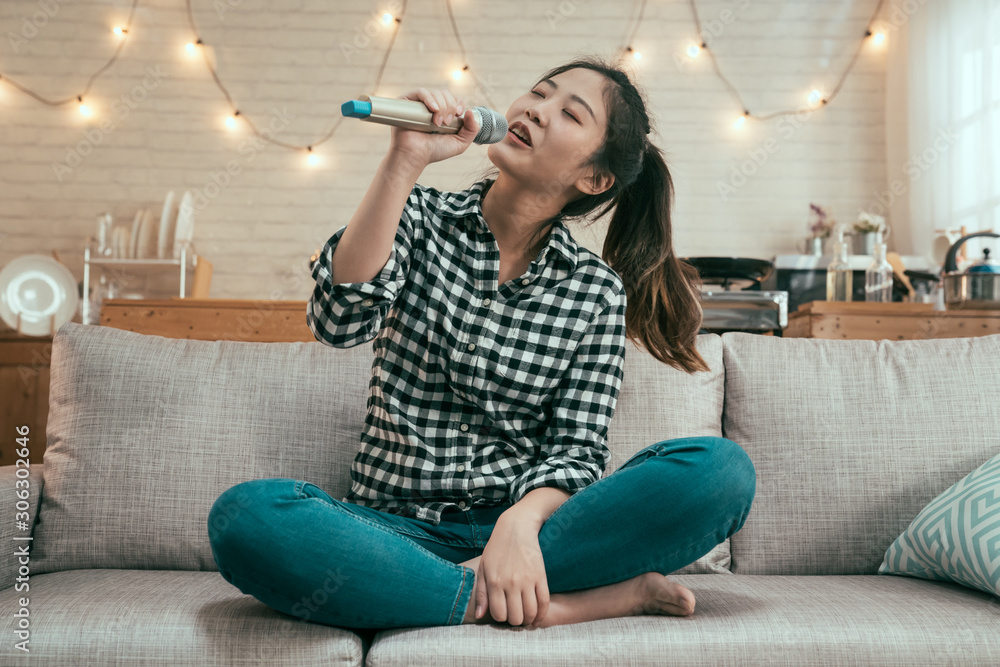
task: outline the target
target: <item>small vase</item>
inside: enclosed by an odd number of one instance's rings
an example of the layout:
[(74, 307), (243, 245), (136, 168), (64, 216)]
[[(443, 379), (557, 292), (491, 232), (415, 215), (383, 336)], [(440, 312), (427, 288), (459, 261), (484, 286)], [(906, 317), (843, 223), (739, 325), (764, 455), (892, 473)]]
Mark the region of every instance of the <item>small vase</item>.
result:
[(822, 256), (824, 253), (824, 249), (825, 239), (821, 237), (812, 237), (807, 240), (807, 254), (811, 254), (815, 256)]
[(870, 256), (874, 254), (874, 247), (876, 235), (877, 232), (865, 232), (867, 233), (855, 234), (855, 252), (859, 255), (866, 255)]

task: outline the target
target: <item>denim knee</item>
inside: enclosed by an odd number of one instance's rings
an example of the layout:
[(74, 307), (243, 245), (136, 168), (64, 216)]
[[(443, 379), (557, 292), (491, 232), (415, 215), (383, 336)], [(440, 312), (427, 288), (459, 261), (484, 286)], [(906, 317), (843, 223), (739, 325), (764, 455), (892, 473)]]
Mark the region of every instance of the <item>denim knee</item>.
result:
[(732, 493), (749, 510), (755, 496), (756, 484), (756, 473), (755, 468), (747, 452), (737, 443), (728, 439), (719, 437), (712, 438), (711, 453), (712, 462), (719, 474), (724, 475)]
[(269, 480), (256, 479), (239, 483), (225, 490), (214, 502), (208, 514), (207, 523), (209, 542), (215, 555), (227, 553), (229, 546), (239, 550), (238, 539), (242, 532), (242, 527), (255, 504), (259, 504), (262, 498), (261, 489)]

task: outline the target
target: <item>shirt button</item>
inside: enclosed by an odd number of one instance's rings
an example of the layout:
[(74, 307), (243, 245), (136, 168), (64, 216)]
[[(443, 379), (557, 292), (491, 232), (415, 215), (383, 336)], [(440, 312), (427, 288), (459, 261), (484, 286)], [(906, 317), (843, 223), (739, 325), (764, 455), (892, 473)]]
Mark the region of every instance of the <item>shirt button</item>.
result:
[(460, 430), (462, 430), (463, 432), (469, 430), (469, 425), (464, 423), (462, 425), (461, 423)]
[(483, 305), (485, 306), (489, 306), (491, 302), (491, 299), (489, 298), (485, 298), (483, 301)]
[(374, 302), (372, 298), (368, 298), (363, 301), (363, 305), (368, 306), (372, 306)]
[(468, 350), (470, 351), (474, 351), (476, 347), (477, 346), (473, 343), (469, 343), (467, 347)]
[(460, 508), (464, 509), (466, 506), (466, 502), (464, 501), (460, 501), (458, 504)]
[(521, 283), (523, 286), (527, 286), (530, 282), (530, 280), (528, 279), (522, 279)]
[(465, 468), (464, 464), (461, 464), (457, 466), (456, 470), (459, 472), (463, 472), (465, 469)]

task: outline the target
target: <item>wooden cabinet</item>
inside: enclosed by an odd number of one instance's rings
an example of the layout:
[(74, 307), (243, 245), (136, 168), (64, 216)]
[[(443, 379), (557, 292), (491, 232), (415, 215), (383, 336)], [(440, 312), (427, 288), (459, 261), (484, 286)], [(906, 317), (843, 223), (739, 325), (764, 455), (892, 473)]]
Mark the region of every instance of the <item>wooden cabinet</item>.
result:
[(291, 301), (172, 298), (168, 299), (108, 299), (103, 303), (100, 318), (101, 325), (147, 334), (176, 338), (204, 340), (227, 340), (257, 342), (311, 342), (316, 341), (306, 322), (307, 301)]
[(29, 426), (29, 462), (40, 464), (45, 450), (49, 392), (49, 375), (53, 338), (24, 336), (12, 331), (2, 331), (0, 335), (0, 466), (15, 464), (17, 457), (14, 451), (19, 448), (15, 440), (18, 436), (16, 429), (21, 426)]
[(953, 310), (935, 311), (930, 303), (897, 303), (842, 302), (812, 301), (799, 306), (797, 311), (789, 315), (788, 326), (782, 331), (782, 337), (795, 337), (833, 339), (899, 340), (982, 336), (1000, 333), (1000, 311)]

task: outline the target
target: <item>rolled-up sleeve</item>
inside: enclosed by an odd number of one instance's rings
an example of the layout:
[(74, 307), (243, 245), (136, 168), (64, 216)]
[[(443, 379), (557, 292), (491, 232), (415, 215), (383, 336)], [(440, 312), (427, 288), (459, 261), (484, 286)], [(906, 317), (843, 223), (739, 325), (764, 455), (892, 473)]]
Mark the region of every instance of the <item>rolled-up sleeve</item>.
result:
[(510, 485), (510, 501), (515, 504), (534, 488), (557, 487), (574, 494), (602, 477), (610, 457), (607, 441), (608, 428), (615, 411), (624, 373), (626, 329), (625, 321), (626, 295), (622, 292), (610, 294), (589, 325), (576, 351), (572, 362), (554, 395), (551, 419), (544, 433), (540, 459), (533, 467), (517, 476)]
[(411, 193), (400, 219), (390, 255), (380, 272), (369, 282), (332, 284), (332, 269), (333, 255), (347, 227), (337, 230), (326, 243), (313, 267), (312, 274), (316, 284), (307, 306), (307, 324), (318, 341), (337, 348), (349, 348), (374, 339), (391, 307), (407, 285), (420, 220), (423, 213), (420, 190), (418, 185)]

